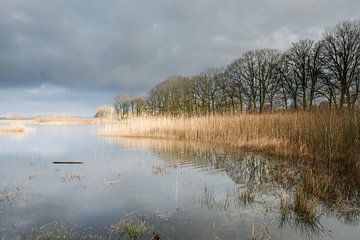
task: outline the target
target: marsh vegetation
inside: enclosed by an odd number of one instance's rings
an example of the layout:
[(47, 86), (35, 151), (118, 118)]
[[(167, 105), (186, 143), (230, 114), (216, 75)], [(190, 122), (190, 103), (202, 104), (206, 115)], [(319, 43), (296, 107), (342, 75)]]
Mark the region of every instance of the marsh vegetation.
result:
[(331, 162), (348, 163), (357, 163), (359, 159), (360, 143), (360, 111), (333, 112), (327, 111), (314, 111), (312, 112), (299, 112), (264, 114), (217, 115), (190, 117), (146, 117), (125, 119), (115, 125), (108, 125), (101, 129), (99, 133), (105, 136), (157, 138), (199, 141), (214, 143), (220, 143), (224, 145), (241, 148), (247, 148), (273, 154), (278, 156), (291, 158), (295, 160), (302, 159), (313, 159), (327, 164)]

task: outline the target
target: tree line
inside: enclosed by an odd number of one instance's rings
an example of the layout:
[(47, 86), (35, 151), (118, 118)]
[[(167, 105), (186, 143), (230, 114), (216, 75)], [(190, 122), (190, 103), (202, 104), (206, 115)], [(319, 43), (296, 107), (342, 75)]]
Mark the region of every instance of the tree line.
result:
[(277, 110), (310, 110), (315, 107), (323, 106), (336, 109), (354, 108), (359, 104), (360, 81), (360, 21), (344, 21), (333, 27), (328, 28), (324, 31), (321, 39), (317, 41), (307, 39), (292, 43), (290, 48), (283, 52), (276, 49), (260, 49), (248, 51), (224, 68), (209, 68), (194, 76), (173, 76), (158, 84), (149, 91), (146, 97), (123, 95), (117, 96), (114, 100), (114, 106), (119, 116), (125, 116), (131, 113), (138, 115), (144, 112), (151, 114), (168, 114), (175, 115), (182, 114), (187, 115), (221, 113), (228, 112), (271, 112)]

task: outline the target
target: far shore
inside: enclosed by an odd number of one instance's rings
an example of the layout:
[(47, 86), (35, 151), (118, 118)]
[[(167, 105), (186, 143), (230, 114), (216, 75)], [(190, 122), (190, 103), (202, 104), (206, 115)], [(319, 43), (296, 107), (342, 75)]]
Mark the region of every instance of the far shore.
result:
[(93, 125), (114, 124), (118, 122), (118, 120), (116, 119), (88, 117), (90, 118), (85, 117), (67, 116), (48, 116), (44, 117), (35, 117), (13, 118), (0, 118), (0, 121), (9, 122), (7, 123), (17, 122), (21, 122), (22, 124), (51, 125)]

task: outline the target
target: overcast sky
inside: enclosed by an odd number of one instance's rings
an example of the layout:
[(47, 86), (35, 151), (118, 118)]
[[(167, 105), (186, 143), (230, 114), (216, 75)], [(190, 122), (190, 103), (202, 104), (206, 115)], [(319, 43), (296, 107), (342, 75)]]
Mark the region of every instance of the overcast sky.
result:
[(324, 28), (345, 20), (360, 19), (360, 0), (354, 0), (180, 0), (7, 0), (0, 0), (0, 117), (11, 113), (36, 114), (68, 113), (85, 116), (92, 116), (99, 105), (111, 103), (113, 96), (126, 92), (137, 94), (143, 94), (155, 84), (172, 75), (188, 75), (195, 74), (211, 66), (224, 66), (247, 50), (267, 47), (285, 49), (294, 41), (305, 38), (319, 39)]

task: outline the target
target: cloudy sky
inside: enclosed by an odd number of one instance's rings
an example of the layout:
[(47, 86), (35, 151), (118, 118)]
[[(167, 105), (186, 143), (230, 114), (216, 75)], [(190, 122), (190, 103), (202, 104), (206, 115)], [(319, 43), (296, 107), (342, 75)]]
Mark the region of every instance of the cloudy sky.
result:
[(338, 21), (360, 19), (360, 0), (181, 0), (12, 0), (0, 0), (0, 116), (15, 113), (38, 115), (42, 114), (67, 113), (85, 116), (92, 116), (98, 105), (111, 104), (112, 97), (120, 93), (143, 94), (155, 84), (171, 75), (188, 75), (195, 74), (210, 66), (224, 66), (247, 50), (266, 47), (286, 49), (291, 42), (304, 38), (318, 39), (325, 27), (335, 25)]

